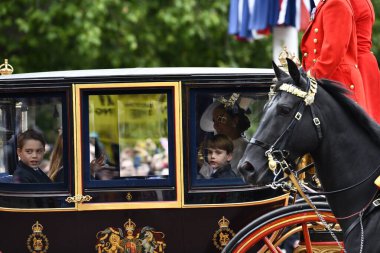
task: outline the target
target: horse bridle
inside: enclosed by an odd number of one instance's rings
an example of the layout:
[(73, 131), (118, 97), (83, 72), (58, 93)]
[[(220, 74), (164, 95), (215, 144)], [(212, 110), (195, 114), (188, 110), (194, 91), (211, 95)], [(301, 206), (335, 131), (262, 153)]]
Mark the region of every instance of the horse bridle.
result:
[[(317, 90), (317, 82), (315, 78), (308, 76), (307, 81), (309, 88), (307, 92), (304, 91), (293, 85), (285, 83), (281, 84), (278, 89), (294, 95), (303, 99), (298, 105), (297, 111), (288, 126), (276, 140), (272, 145), (270, 145), (262, 141), (252, 138), (250, 142), (255, 145), (259, 146), (266, 150), (265, 154), (268, 159), (268, 165), (271, 170), (275, 171), (279, 160), (283, 160), (287, 157), (284, 156), (285, 153), (283, 149), (286, 145), (290, 136), (291, 136), (296, 125), (301, 119), (304, 111), (307, 106), (310, 106), (311, 114), (312, 112), (313, 123), (316, 129), (317, 135), (319, 140), (322, 139), (322, 132), (319, 119), (316, 115), (313, 106), (314, 101)], [(280, 156), (278, 160), (273, 158), (279, 154)]]

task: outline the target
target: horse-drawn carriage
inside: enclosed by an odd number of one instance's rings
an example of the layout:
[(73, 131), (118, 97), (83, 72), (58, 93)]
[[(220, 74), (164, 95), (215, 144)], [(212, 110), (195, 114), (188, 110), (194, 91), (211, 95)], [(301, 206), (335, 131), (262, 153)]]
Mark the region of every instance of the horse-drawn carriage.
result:
[[(69, 71), (21, 74), (0, 77), (0, 221), (2, 232), (0, 239), (0, 251), (9, 252), (219, 252), (279, 252), (284, 241), (294, 235), (298, 235), (301, 242), (296, 252), (308, 252), (326, 249), (341, 251), (336, 241), (342, 241), (339, 226), (324, 198), (317, 195), (304, 201), (294, 196), (294, 186), (279, 179), (286, 161), (292, 161), (305, 150), (289, 150), (282, 141), (272, 145), (281, 132), (292, 146), (314, 148), (312, 140), (322, 143), (317, 133), (321, 132), (324, 139), (331, 134), (324, 125), (336, 119), (325, 119), (321, 105), (314, 110), (321, 123), (321, 130), (305, 109), (301, 122), (305, 121), (308, 131), (303, 132), (302, 124), (291, 123), (291, 128), (275, 122), (277, 130), (265, 138), (272, 126), (273, 112), (285, 124), (295, 110), (292, 106), (300, 99), (295, 95), (286, 95), (283, 86), (276, 87), (277, 95), (268, 101), (268, 93), (275, 77), (271, 69), (190, 68), (126, 69)], [(241, 108), (250, 125), (243, 130), (247, 140), (255, 137), (248, 146), (236, 176), (220, 177), (200, 173), (209, 160), (204, 144), (215, 134), (218, 122), (229, 127), (237, 127), (226, 112), (217, 116), (209, 111), (216, 103), (236, 114)], [(50, 183), (17, 183), (12, 178), (18, 161), (16, 152), (17, 135), (29, 128), (33, 128), (43, 133), (47, 143), (43, 170), (49, 175), (53, 158), (52, 154), (57, 139), (62, 138), (61, 166), (63, 174), (62, 180), (55, 179)], [(333, 172), (332, 176), (318, 173), (326, 191), (339, 191), (346, 188), (354, 188), (361, 179), (360, 189), (372, 193), (374, 189), (366, 185), (375, 177), (376, 171), (365, 180), (359, 174), (374, 170), (368, 167), (348, 173), (348, 166), (358, 166), (359, 160), (347, 160), (328, 149), (337, 158), (328, 161), (344, 171)], [(363, 239), (365, 252), (371, 252), (366, 228), (368, 222), (364, 217), (352, 231), (356, 240)], [(275, 176), (263, 169), (267, 163), (266, 156), (271, 156), (276, 165)], [(365, 162), (376, 163), (375, 144), (371, 145), (371, 154)], [(336, 217), (354, 214), (345, 206), (333, 204), (333, 208), (343, 209), (345, 213)], [(354, 183), (335, 179), (346, 175), (356, 179)], [(349, 200), (360, 199), (354, 191), (350, 192)], [(302, 86), (296, 94), (310, 94)], [(362, 223), (364, 228), (364, 237), (357, 229)], [(352, 205), (354, 211), (361, 214), (362, 208)], [(318, 87), (315, 104), (322, 93)], [(293, 152), (283, 159), (285, 149)], [(300, 184), (313, 190), (314, 184)], [(309, 199), (313, 201), (315, 208), (308, 206)], [(350, 154), (351, 159), (364, 156)], [(247, 183), (240, 177), (239, 172), (246, 177)], [(325, 187), (326, 181), (335, 187)], [(242, 142), (234, 142), (234, 149)], [(365, 142), (354, 142), (364, 147)], [(286, 77), (282, 72), (279, 81)], [(364, 134), (359, 134), (358, 139), (363, 139)]]

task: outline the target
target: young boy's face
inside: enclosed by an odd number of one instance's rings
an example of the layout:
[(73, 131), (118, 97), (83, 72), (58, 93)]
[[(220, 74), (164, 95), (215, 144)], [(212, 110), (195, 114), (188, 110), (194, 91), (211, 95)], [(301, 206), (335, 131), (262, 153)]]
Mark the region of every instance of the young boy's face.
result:
[(44, 153), (45, 149), (41, 142), (37, 140), (26, 140), (22, 148), (17, 148), (17, 153), (21, 161), (28, 166), (34, 168), (34, 169), (38, 168), (43, 158)]
[(214, 169), (221, 167), (227, 164), (232, 158), (232, 154), (227, 153), (227, 150), (209, 148), (207, 152), (208, 152), (208, 161), (211, 167)]

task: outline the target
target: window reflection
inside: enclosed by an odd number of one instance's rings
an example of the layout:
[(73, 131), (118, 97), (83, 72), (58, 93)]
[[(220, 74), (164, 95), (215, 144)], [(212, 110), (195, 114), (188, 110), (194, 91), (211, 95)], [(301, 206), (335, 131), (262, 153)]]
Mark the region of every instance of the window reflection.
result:
[(89, 95), (89, 136), (90, 140), (89, 147), (89, 154), (91, 174), (91, 178), (97, 180), (101, 180), (139, 178), (166, 178), (169, 174), (168, 147), (168, 129), (167, 94), (113, 94), (109, 95)]
[(48, 175), (52, 182), (63, 182), (64, 180), (63, 158), (63, 151), (64, 153), (63, 144), (63, 138), (61, 128), (60, 130), (59, 128), (58, 133), (59, 134), (55, 143), (52, 149), (52, 151), (49, 166), (50, 164), (50, 168), (48, 172)]

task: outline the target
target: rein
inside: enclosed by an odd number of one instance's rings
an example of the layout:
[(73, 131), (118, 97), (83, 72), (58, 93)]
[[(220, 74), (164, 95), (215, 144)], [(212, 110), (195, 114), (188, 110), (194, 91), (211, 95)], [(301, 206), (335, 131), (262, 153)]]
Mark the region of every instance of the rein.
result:
[[(295, 187), (303, 198), (306, 200), (303, 194), (314, 195), (330, 195), (344, 192), (355, 188), (369, 180), (380, 168), (380, 165), (374, 170), (365, 178), (359, 182), (344, 188), (332, 191), (322, 191), (312, 192), (302, 188), (300, 184), (297, 179), (299, 174), (303, 172), (308, 168), (311, 168), (313, 164), (310, 164), (300, 171), (294, 171), (291, 167), (286, 161), (285, 157), (282, 157), (280, 161), (276, 159), (278, 164), (280, 164), (281, 169), (289, 178), (293, 183)], [(342, 217), (335, 217), (336, 219), (341, 220), (348, 219), (363, 212), (368, 208), (375, 198), (378, 193), (376, 192), (375, 196), (370, 200), (368, 204), (366, 204), (364, 208), (349, 215)], [(287, 178), (285, 177), (277, 181), (277, 183)], [(303, 193), (301, 195), (300, 189)], [(297, 181), (293, 180), (296, 179)], [(276, 182), (273, 183), (276, 184)]]
[[(347, 187), (335, 190), (329, 191), (320, 191), (316, 192), (306, 191), (304, 192), (310, 195), (329, 195), (341, 193), (357, 187), (358, 186), (364, 183), (370, 179), (380, 168), (380, 164), (375, 170), (371, 172), (368, 176), (359, 182), (356, 183)], [(309, 165), (308, 166), (308, 167), (312, 167), (313, 164)], [(297, 175), (301, 173), (299, 172), (298, 172)]]
[[(297, 177), (298, 175), (294, 172), (286, 161), (284, 156), (281, 161), (276, 160), (280, 165), (281, 169), (289, 178), (298, 192), (306, 202), (314, 211), (319, 218), (322, 223), (336, 242), (341, 250), (346, 253), (346, 251), (339, 241), (338, 239), (327, 223), (323, 216), (319, 212), (319, 211), (311, 200), (306, 194), (310, 194), (310, 192), (306, 190), (299, 181)], [(360, 223), (360, 231), (361, 235), (360, 240), (360, 253), (362, 252), (364, 243), (364, 235), (363, 218), (368, 217), (380, 204), (380, 198), (376, 198), (379, 196), (379, 192), (377, 190), (375, 194), (369, 201), (362, 209), (344, 217), (334, 217), (338, 220), (342, 220), (351, 218), (355, 216), (359, 216), (351, 224), (345, 232), (344, 237), (346, 239), (353, 229)], [(316, 193), (316, 195), (321, 195), (332, 194), (345, 191), (353, 188), (365, 182), (379, 170), (380, 164), (370, 175), (358, 183), (354, 185), (338, 190), (329, 192), (321, 193)], [(278, 180), (281, 181), (287, 177)], [(310, 168), (310, 165), (305, 166)]]

